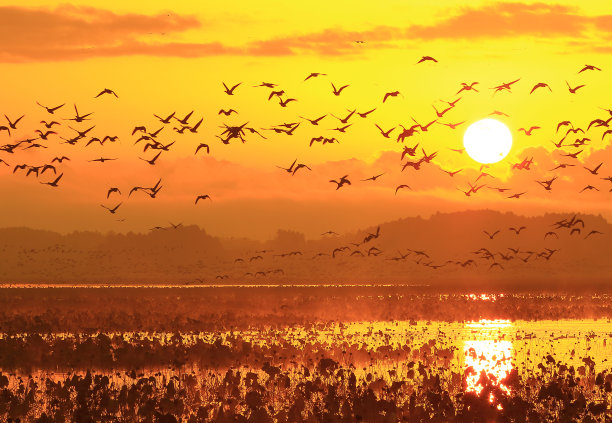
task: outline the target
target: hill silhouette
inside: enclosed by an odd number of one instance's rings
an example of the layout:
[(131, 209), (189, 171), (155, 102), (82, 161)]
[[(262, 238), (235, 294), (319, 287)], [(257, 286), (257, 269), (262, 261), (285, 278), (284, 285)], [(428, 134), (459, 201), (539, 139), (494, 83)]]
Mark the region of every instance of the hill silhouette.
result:
[(195, 225), (163, 228), (144, 233), (118, 233), (76, 232), (64, 235), (55, 232), (22, 228), (0, 228), (0, 283), (101, 283), (240, 284), (395, 283), (455, 287), (516, 287), (531, 288), (608, 287), (612, 266), (608, 257), (612, 226), (601, 216), (579, 214), (573, 215), (553, 213), (530, 217), (487, 210), (436, 214), (428, 218), (410, 217), (380, 224), (379, 235), (375, 226), (342, 235), (328, 234), (309, 240), (301, 233), (290, 230), (279, 230), (274, 238), (264, 242), (247, 239), (214, 237)]

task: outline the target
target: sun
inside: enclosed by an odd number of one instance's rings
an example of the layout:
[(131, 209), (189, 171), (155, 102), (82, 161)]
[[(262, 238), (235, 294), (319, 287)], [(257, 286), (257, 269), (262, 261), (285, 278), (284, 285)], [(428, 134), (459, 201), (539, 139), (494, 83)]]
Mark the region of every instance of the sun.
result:
[(486, 118), (475, 122), (470, 125), (465, 132), (463, 139), (464, 146), (467, 153), (471, 158), (480, 163), (487, 164), (498, 162), (507, 156), (512, 146), (512, 135), (508, 127), (500, 121), (490, 118)]

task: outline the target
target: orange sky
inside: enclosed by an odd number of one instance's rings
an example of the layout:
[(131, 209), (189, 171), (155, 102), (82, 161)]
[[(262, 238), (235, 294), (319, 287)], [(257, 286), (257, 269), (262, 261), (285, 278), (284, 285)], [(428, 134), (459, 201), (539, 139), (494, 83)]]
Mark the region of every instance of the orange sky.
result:
[[(284, 2), (233, 2), (229, 13), (223, 4), (99, 1), (81, 5), (50, 5), (42, 0), (0, 5), (0, 65), (4, 81), (0, 113), (13, 120), (25, 114), (11, 134), (0, 130), (0, 146), (36, 137), (42, 119), (60, 121), (53, 129), (66, 139), (75, 133), (66, 126), (95, 129), (73, 147), (54, 135), (36, 142), (48, 147), (0, 151), (0, 158), (11, 166), (0, 165), (3, 226), (26, 226), (64, 231), (85, 230), (143, 231), (170, 222), (196, 223), (216, 235), (271, 237), (277, 228), (298, 229), (312, 238), (329, 229), (345, 231), (405, 216), (471, 208), (490, 208), (526, 214), (571, 210), (599, 213), (612, 219), (609, 176), (610, 134), (601, 140), (605, 127), (587, 127), (592, 119), (608, 119), (611, 68), (612, 4), (602, 1), (576, 2), (471, 2), (469, 8), (452, 1), (439, 1), (434, 8), (398, 1), (375, 7), (362, 2), (310, 2), (302, 7)], [(498, 118), (511, 129), (515, 143), (507, 158), (485, 170), (497, 178), (480, 179), (490, 187), (510, 188), (505, 194), (486, 188), (469, 197), (459, 192), (477, 179), (479, 164), (449, 148), (461, 148), (466, 125), (489, 115), (495, 109), (510, 115)], [(429, 131), (407, 138), (405, 145), (420, 144), (428, 153), (439, 152), (432, 163), (402, 172), (397, 129), (385, 140), (374, 125), (385, 128), (434, 120), (433, 104), (440, 111), (465, 82), (475, 81), (480, 92), (462, 92), (460, 102), (439, 121), (446, 123), (467, 122), (454, 130), (434, 123)], [(163, 126), (152, 114), (185, 116), (192, 109), (191, 125), (204, 118), (197, 134), (176, 134), (174, 121), (158, 134), (159, 143), (176, 142), (152, 167), (140, 159), (154, 157), (131, 133), (134, 126), (145, 125), (151, 132)], [(56, 166), (64, 175), (56, 189), (39, 183), (55, 179), (48, 172), (37, 179), (13, 168), (20, 163), (38, 167), (63, 154), (72, 160)], [(585, 130), (588, 146), (555, 148), (557, 123), (564, 119)], [(268, 139), (248, 133), (244, 144), (234, 139), (226, 146), (217, 138), (222, 124), (238, 125), (248, 122)], [(275, 98), (267, 100), (270, 89), (255, 86), (263, 81), (278, 84), (295, 101), (282, 108)], [(342, 118), (355, 108), (360, 112), (376, 108), (365, 120), (355, 114), (345, 135), (329, 130), (342, 125), (331, 113)], [(142, 193), (126, 196), (133, 185), (152, 186), (161, 177), (163, 188), (155, 200)], [(287, 122), (302, 122), (292, 136), (263, 129)], [(289, 166), (295, 159), (313, 169), (291, 176), (275, 166)], [(84, 147), (89, 138), (118, 135), (118, 143)], [(81, 113), (93, 112), (91, 122), (78, 123), (62, 120), (73, 117), (75, 102)], [(341, 143), (309, 146), (311, 137), (336, 136)], [(520, 78), (510, 92), (493, 93), (491, 87)], [(347, 174), (353, 183), (338, 190), (328, 181)], [(531, 170), (511, 170), (511, 164), (533, 156)], [(551, 193), (534, 181), (556, 177)], [(224, 93), (222, 84), (242, 83), (231, 97)], [(339, 97), (332, 94), (331, 84), (350, 85)], [(48, 106), (66, 105), (51, 116), (35, 102)], [(120, 95), (92, 98), (107, 86)], [(518, 127), (541, 126), (529, 137), (518, 131)], [(298, 116), (313, 118), (328, 114), (316, 127)], [(210, 146), (210, 154), (193, 152), (202, 141)], [(528, 94), (537, 82), (547, 82), (553, 93), (544, 88)], [(238, 115), (218, 116), (220, 109), (236, 108)], [(123, 203), (114, 216), (99, 205), (113, 206)], [(123, 192), (106, 199), (107, 189), (117, 186)], [(398, 90), (402, 95), (381, 102), (385, 93)], [(103, 164), (87, 161), (99, 157), (119, 158)], [(213, 200), (193, 204), (199, 194), (209, 194)], [(584, 149), (577, 160), (559, 155)], [(577, 73), (586, 63), (603, 69)], [(584, 170), (604, 162), (597, 176)], [(586, 85), (574, 94), (569, 93), (565, 81), (572, 86)], [(439, 61), (415, 64), (424, 54)], [(550, 172), (560, 162), (577, 165)], [(505, 198), (510, 194), (527, 191), (519, 200)], [(311, 71), (328, 74), (303, 81)], [(400, 183), (414, 188), (393, 194)], [(376, 182), (359, 180), (385, 172)], [(464, 170), (452, 178), (441, 170)], [(590, 184), (600, 190), (578, 192)], [(570, 133), (565, 144), (576, 140)]]

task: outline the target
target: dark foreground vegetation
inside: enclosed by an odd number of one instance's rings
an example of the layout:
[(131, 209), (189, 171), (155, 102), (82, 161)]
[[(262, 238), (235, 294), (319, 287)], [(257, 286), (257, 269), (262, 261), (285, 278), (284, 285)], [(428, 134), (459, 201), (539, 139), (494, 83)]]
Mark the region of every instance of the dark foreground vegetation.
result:
[[(606, 422), (612, 420), (611, 330), (612, 300), (608, 295), (517, 294), (427, 293), (421, 288), (397, 287), (303, 288), (37, 289), (0, 289), (0, 421), (68, 422), (558, 422)], [(532, 333), (521, 328), (538, 328), (518, 321), (560, 321), (584, 319), (585, 324), (564, 331), (561, 323), (554, 330)], [(517, 321), (511, 333), (504, 329), (483, 330), (461, 323), (485, 319)], [(508, 344), (507, 356), (494, 346)]]

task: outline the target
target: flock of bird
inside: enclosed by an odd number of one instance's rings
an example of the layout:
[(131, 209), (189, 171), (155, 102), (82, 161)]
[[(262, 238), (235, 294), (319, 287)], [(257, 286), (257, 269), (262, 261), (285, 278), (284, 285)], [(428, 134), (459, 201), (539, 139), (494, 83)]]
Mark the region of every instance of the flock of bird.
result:
[[(51, 177), (39, 182), (53, 188), (60, 187), (64, 173), (61, 169), (63, 162), (72, 160), (66, 155), (57, 156), (42, 164), (8, 163), (8, 156), (18, 157), (20, 151), (48, 148), (52, 137), (58, 137), (64, 145), (87, 147), (95, 143), (101, 146), (120, 140), (118, 135), (94, 134), (96, 125), (92, 123), (94, 112), (81, 113), (74, 104), (74, 114), (55, 119), (61, 113), (67, 111), (66, 103), (49, 106), (36, 102), (49, 116), (49, 120), (40, 120), (41, 126), (30, 132), (38, 135), (15, 141), (11, 135), (21, 127), (25, 114), (15, 118), (4, 114), (7, 124), (0, 126), (0, 135), (4, 130), (11, 139), (0, 146), (0, 164), (12, 167), (14, 175), (22, 171), (26, 176)], [(295, 136), (302, 125), (320, 126), (323, 120), (335, 119), (340, 124), (325, 128), (325, 133), (307, 140), (309, 146), (319, 143), (323, 145), (339, 143), (339, 138), (328, 136), (331, 131), (346, 135), (357, 119), (370, 119), (370, 115), (393, 99), (403, 94), (398, 90), (381, 93), (381, 105), (361, 112), (354, 108), (343, 117), (328, 113), (311, 118), (298, 115), (296, 122), (286, 122), (264, 128), (246, 122), (240, 125), (223, 123), (216, 137), (224, 146), (233, 141), (247, 142), (248, 135), (267, 139), (262, 131), (270, 131), (281, 136)], [(413, 117), (411, 125), (383, 128), (377, 123), (373, 123), (382, 137), (390, 139), (394, 132), (397, 143), (403, 144), (399, 157), (401, 173), (409, 168), (417, 172), (428, 164), (435, 163), (452, 179), (464, 169), (445, 169), (439, 159), (440, 150), (432, 152), (433, 147), (428, 145), (426, 153), (423, 137), (433, 125), (445, 126), (454, 131), (467, 121), (450, 122), (447, 115), (456, 108), (462, 97), (457, 97), (451, 101), (445, 101), (446, 107), (441, 109), (432, 104), (435, 115), (426, 123), (419, 123)], [(563, 160), (549, 171), (556, 173), (547, 179), (534, 181), (546, 191), (553, 191), (562, 170), (572, 167), (582, 167), (596, 179), (579, 191), (601, 191), (595, 180), (612, 181), (612, 176), (600, 175), (603, 162), (591, 167), (584, 166), (580, 160), (587, 146), (592, 145), (593, 131), (602, 128), (601, 141), (611, 134), (612, 109), (604, 109), (607, 115), (593, 118), (584, 129), (568, 120), (560, 121), (556, 128), (557, 133), (563, 128), (565, 132), (560, 140), (553, 143)], [(146, 165), (155, 166), (177, 141), (162, 141), (162, 135), (173, 130), (178, 137), (182, 134), (197, 134), (204, 121), (203, 117), (195, 121), (194, 110), (181, 116), (175, 111), (169, 114), (151, 114), (162, 125), (152, 130), (145, 125), (136, 125), (131, 132), (135, 145), (141, 144), (143, 157), (138, 156)], [(467, 197), (474, 196), (484, 188), (501, 193), (508, 199), (519, 199), (529, 191), (523, 189), (514, 193), (512, 188), (483, 183), (480, 179), (493, 180), (494, 176), (484, 171), (487, 165), (482, 165), (475, 181), (467, 180), (467, 188), (457, 187)], [(265, 88), (271, 90), (261, 100), (276, 98), (282, 108), (300, 100), (291, 97), (275, 83), (263, 82), (253, 87), (258, 89)], [(157, 182), (149, 186), (133, 186), (128, 192), (128, 198), (137, 192), (156, 198), (163, 187), (162, 179), (158, 178)], [(300, 162), (295, 158), (289, 166), (276, 165), (290, 176), (314, 171), (311, 164)], [(329, 182), (338, 191), (354, 184), (354, 180), (349, 174), (331, 176)], [(514, 91), (521, 78), (490, 87), (494, 94)], [(478, 81), (462, 82), (456, 94), (478, 93)], [(228, 84), (222, 82), (226, 96), (238, 96), (243, 88), (242, 82)], [(329, 82), (331, 95), (338, 97), (352, 85)], [(118, 101), (119, 97), (113, 89), (105, 88), (93, 97), (99, 101), (108, 97)], [(194, 193), (194, 205), (199, 206), (206, 200), (213, 201), (214, 193)], [(522, 162), (512, 164), (512, 170), (529, 170), (535, 159), (526, 157)], [(210, 141), (197, 143), (194, 150), (195, 155), (211, 152)], [(111, 214), (117, 214), (124, 201), (100, 205)], [(121, 188), (112, 186), (105, 193), (105, 200), (122, 195)], [(324, 78), (326, 73), (312, 72), (301, 83), (312, 84), (314, 80)], [(119, 157), (96, 157), (88, 161), (101, 164), (122, 159)], [(359, 182), (375, 183), (390, 171), (385, 170)], [(536, 125), (517, 129), (530, 137), (542, 127)], [(546, 82), (537, 82), (529, 91), (530, 96), (541, 88), (552, 89)], [(233, 108), (220, 108), (218, 115), (230, 116), (239, 112)], [(577, 72), (601, 72), (600, 68), (587, 64)], [(568, 92), (574, 95), (587, 84), (573, 86), (567, 83)], [(424, 55), (417, 63), (429, 62), (436, 67), (437, 59)], [(403, 183), (393, 189), (395, 195), (401, 190), (412, 190), (411, 185)], [(449, 148), (454, 154), (464, 154), (464, 148)], [(505, 112), (494, 110), (491, 115), (508, 116)], [(61, 119), (74, 122), (75, 127), (61, 123)], [(410, 138), (421, 136), (413, 145), (408, 145)], [(571, 139), (580, 132), (582, 138)]]

